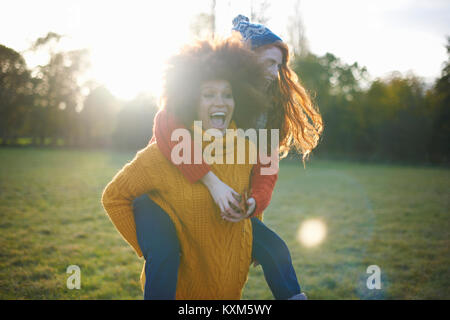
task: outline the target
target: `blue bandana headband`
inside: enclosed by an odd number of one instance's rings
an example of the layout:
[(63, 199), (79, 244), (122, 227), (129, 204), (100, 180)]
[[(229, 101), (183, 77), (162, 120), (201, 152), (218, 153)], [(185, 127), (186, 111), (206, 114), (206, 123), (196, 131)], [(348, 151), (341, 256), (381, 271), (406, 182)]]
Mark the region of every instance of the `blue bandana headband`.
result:
[(263, 25), (259, 24), (254, 24), (250, 23), (248, 17), (241, 15), (236, 16), (232, 22), (233, 26), (232, 30), (240, 32), (242, 36), (244, 41), (251, 40), (251, 46), (253, 50), (258, 47), (278, 41), (282, 41), (282, 39), (273, 33), (273, 32)]

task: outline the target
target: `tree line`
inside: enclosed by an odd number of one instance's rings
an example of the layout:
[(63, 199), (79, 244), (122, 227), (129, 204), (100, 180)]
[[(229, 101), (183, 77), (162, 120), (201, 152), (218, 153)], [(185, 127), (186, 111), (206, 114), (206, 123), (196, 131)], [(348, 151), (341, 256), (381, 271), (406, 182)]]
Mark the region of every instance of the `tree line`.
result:
[(310, 91), (323, 116), (324, 132), (322, 139), (315, 153), (332, 157), (382, 161), (394, 161), (410, 163), (435, 163), (448, 164), (450, 160), (450, 50), (450, 36), (446, 45), (448, 57), (444, 65), (440, 76), (431, 87), (411, 72), (405, 76), (393, 71), (390, 76), (369, 82), (366, 68), (354, 63), (350, 65), (342, 62), (339, 58), (330, 53), (320, 56), (308, 53), (295, 58), (293, 62), (293, 68)]
[(61, 51), (56, 48), (62, 36), (51, 32), (44, 37), (37, 39), (30, 49), (36, 52), (42, 50), (49, 55), (48, 63), (32, 69), (28, 68), (22, 55), (14, 50), (0, 44), (0, 142), (2, 146), (14, 145), (81, 147), (109, 147), (135, 149), (145, 146), (152, 134), (152, 120), (157, 111), (156, 99), (143, 93), (131, 101), (120, 101), (110, 93), (108, 89), (90, 80), (80, 83), (80, 80), (90, 65), (88, 52), (84, 50)]
[[(292, 67), (312, 96), (323, 117), (324, 129), (322, 140), (313, 154), (324, 157), (365, 160), (444, 164), (449, 164), (450, 106), (450, 37), (447, 41), (448, 58), (443, 67), (441, 75), (431, 86), (427, 86), (420, 78), (413, 74), (402, 75), (394, 72), (388, 77), (370, 81), (366, 68), (356, 63), (348, 64), (330, 53), (320, 56), (304, 51), (293, 56)], [(31, 50), (45, 50), (49, 55), (48, 64), (29, 69), (21, 53), (0, 44), (0, 142), (2, 146), (15, 145), (80, 147), (100, 148), (107, 147), (135, 150), (144, 147), (152, 136), (153, 117), (157, 111), (157, 102), (154, 97), (142, 94), (131, 101), (119, 101), (106, 88), (91, 81), (80, 82), (80, 78), (89, 67), (89, 59), (87, 50), (62, 51), (54, 49), (61, 37), (53, 32), (35, 41)]]

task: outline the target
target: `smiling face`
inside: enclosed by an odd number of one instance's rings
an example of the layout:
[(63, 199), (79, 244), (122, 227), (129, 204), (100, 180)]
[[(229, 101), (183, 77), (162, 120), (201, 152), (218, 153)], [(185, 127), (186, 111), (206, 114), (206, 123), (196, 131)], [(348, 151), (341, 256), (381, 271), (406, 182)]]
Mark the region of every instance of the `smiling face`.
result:
[(266, 85), (269, 86), (273, 81), (278, 79), (279, 70), (283, 61), (283, 56), (282, 51), (278, 48), (274, 46), (269, 46), (271, 47), (260, 49), (262, 50), (255, 50), (258, 56), (258, 60), (264, 67), (265, 73)]
[(206, 130), (213, 128), (217, 129), (225, 133), (225, 131), (228, 127), (232, 118), (235, 104), (231, 86), (229, 82), (225, 80), (212, 80), (204, 82), (201, 86), (198, 110), (198, 118), (202, 121), (203, 129)]

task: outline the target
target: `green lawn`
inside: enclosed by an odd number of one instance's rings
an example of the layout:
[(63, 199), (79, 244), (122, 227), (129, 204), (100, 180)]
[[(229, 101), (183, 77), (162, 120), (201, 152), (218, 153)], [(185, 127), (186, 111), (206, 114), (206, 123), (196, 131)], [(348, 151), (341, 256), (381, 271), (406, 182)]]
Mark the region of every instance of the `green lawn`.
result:
[[(363, 164), (343, 162), (310, 161), (304, 170), (300, 161), (295, 163), (282, 160), (280, 175), (271, 204), (265, 213), (265, 222), (285, 240), (290, 249), (296, 271), (303, 289), (311, 299), (450, 299), (449, 203), (450, 187), (450, 170), (434, 168)], [(0, 155), (0, 299), (142, 299), (139, 278), (143, 262), (121, 238), (102, 209), (100, 202), (101, 191), (113, 176), (135, 154), (107, 152), (2, 148)], [(326, 237), (314, 247), (306, 247), (296, 239), (299, 228), (308, 219), (319, 219), (326, 228)], [(273, 299), (263, 276), (262, 269), (252, 267), (242, 299)], [(81, 290), (69, 290), (66, 286), (68, 275), (65, 271), (69, 265), (78, 265), (81, 269)], [(381, 290), (368, 290), (366, 268), (375, 264), (381, 268)]]

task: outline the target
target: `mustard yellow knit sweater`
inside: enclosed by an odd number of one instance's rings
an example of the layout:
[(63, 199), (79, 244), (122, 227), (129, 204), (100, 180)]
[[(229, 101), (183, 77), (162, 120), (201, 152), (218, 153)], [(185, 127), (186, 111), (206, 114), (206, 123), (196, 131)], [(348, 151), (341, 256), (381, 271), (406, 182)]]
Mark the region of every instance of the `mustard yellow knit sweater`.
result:
[[(251, 221), (246, 219), (236, 223), (226, 221), (221, 218), (219, 209), (213, 200), (207, 188), (201, 183), (192, 184), (184, 178), (177, 168), (168, 161), (159, 150), (156, 144), (152, 144), (137, 153), (134, 159), (120, 170), (104, 190), (102, 201), (104, 208), (117, 229), (140, 257), (142, 253), (138, 244), (132, 207), (132, 200), (145, 193), (169, 215), (175, 226), (181, 247), (181, 257), (177, 284), (176, 299), (240, 299), (243, 288), (246, 282), (251, 261), (252, 239)], [(225, 151), (223, 164), (212, 164), (211, 169), (222, 181), (239, 193), (249, 188), (249, 181), (252, 164), (225, 164)], [(145, 281), (142, 273), (141, 284)], [(239, 138), (235, 139), (235, 149)], [(246, 149), (248, 152), (248, 144), (246, 140)]]

